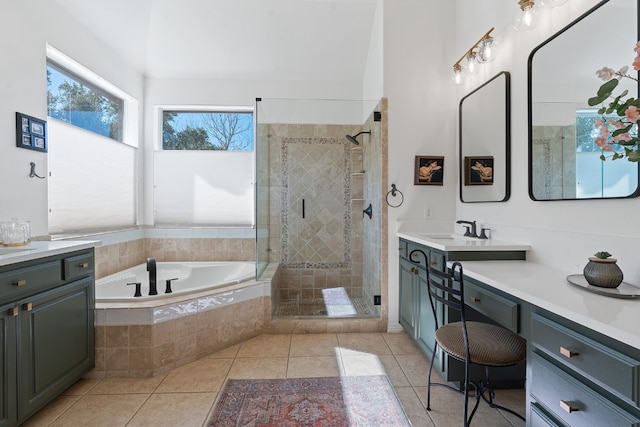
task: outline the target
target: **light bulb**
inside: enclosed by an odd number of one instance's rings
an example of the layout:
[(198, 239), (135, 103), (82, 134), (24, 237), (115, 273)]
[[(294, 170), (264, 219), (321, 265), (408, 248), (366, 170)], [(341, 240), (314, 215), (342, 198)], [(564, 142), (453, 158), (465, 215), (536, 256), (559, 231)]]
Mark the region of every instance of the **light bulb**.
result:
[(455, 64), (454, 67), (454, 74), (453, 79), (456, 85), (461, 85), (463, 80), (463, 75), (461, 67), (459, 64)]
[(476, 59), (476, 55), (475, 52), (471, 51), (467, 54), (465, 64), (465, 74), (474, 75), (478, 72), (478, 63)]
[(493, 37), (489, 36), (483, 39), (478, 48), (477, 57), (477, 61), (481, 63), (492, 62), (495, 58), (495, 53), (496, 43)]
[(537, 18), (536, 20), (537, 12), (533, 0), (520, 0), (519, 3), (521, 10), (518, 14), (514, 23), (514, 27), (519, 31), (526, 32), (531, 30), (535, 28), (537, 24)]

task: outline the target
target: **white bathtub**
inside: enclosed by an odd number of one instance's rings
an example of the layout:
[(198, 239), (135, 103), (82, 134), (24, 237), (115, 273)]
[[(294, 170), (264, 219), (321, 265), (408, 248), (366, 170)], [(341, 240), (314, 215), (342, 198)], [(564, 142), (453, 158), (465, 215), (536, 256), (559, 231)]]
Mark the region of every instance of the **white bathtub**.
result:
[[(116, 273), (97, 280), (95, 290), (96, 303), (145, 301), (180, 296), (255, 279), (255, 263), (251, 262), (157, 262), (157, 268), (156, 281), (158, 294), (154, 296), (149, 296), (149, 274), (146, 270), (146, 263)], [(141, 282), (141, 297), (134, 297), (136, 285), (127, 285), (127, 283)], [(166, 281), (171, 279), (177, 279), (171, 281), (172, 293), (165, 293)]]

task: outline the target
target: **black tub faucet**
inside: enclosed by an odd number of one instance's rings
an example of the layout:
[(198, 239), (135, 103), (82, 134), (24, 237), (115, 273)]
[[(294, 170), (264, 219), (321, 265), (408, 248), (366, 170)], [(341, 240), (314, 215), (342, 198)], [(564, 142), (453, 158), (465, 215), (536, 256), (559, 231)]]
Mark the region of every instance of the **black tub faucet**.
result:
[(156, 283), (157, 275), (156, 262), (155, 258), (148, 258), (147, 261), (147, 268), (146, 268), (149, 273), (149, 295), (157, 295), (157, 287)]
[(459, 220), (455, 222), (458, 224), (467, 224), (470, 226), (465, 226), (466, 230), (464, 236), (477, 238), (478, 237), (476, 227), (476, 221), (471, 221)]

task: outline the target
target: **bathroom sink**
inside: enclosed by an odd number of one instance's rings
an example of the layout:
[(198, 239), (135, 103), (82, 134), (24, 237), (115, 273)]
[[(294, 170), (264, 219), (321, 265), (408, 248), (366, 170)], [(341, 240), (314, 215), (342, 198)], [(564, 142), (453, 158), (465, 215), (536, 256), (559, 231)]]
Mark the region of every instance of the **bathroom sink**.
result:
[(418, 236), (426, 239), (445, 240), (465, 240), (468, 238), (463, 236), (451, 234), (447, 234), (427, 233), (419, 233)]
[(30, 250), (32, 248), (24, 247), (0, 247), (0, 256), (4, 255), (8, 255)]

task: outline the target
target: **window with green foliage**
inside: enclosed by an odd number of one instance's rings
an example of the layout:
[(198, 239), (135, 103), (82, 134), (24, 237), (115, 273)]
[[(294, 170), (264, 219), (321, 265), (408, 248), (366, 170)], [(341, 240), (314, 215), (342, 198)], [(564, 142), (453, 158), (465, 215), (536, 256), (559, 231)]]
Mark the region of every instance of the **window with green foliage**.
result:
[(112, 139), (123, 142), (123, 126), (124, 104), (123, 100), (94, 85), (51, 61), (47, 61), (47, 94), (48, 116)]
[(254, 146), (253, 135), (253, 112), (217, 111), (177, 111), (163, 110), (162, 115), (162, 150), (215, 150), (238, 151), (252, 151)]

